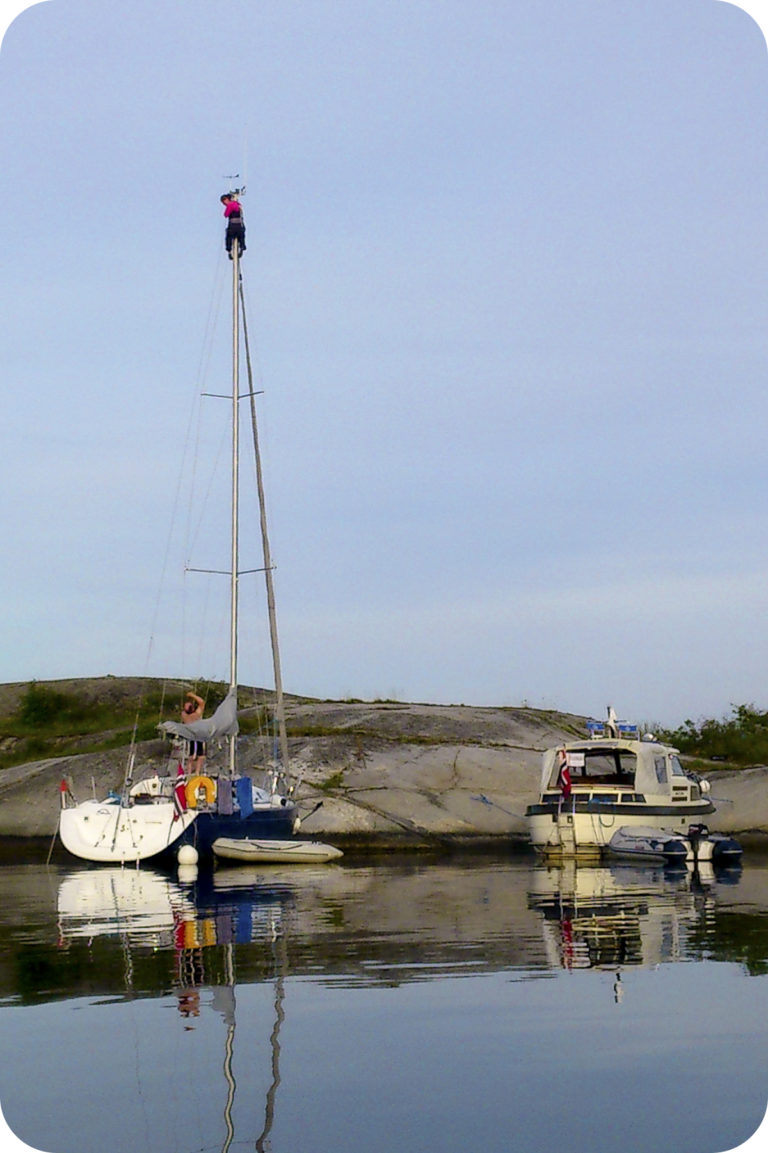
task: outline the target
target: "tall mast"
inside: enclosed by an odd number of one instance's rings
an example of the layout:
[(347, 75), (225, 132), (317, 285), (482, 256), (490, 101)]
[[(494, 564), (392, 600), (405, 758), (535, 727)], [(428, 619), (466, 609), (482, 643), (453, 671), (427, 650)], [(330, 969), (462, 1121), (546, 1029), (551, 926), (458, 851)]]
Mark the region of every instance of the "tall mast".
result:
[(248, 338), (245, 304), (241, 280), (240, 285), (240, 297), (242, 309), (243, 330), (248, 378), (252, 429), (261, 529), (263, 562), (264, 568), (275, 691), (275, 715), (277, 723), (280, 758), (283, 772), (287, 772), (289, 758), (281, 667), (274, 592), (273, 567), (269, 542), (260, 448), (259, 443), (254, 390)]
[[(240, 244), (236, 239), (232, 246), (233, 281), (232, 310), (233, 343), (232, 352), (232, 483), (231, 506), (232, 515), (231, 536), (231, 584), (230, 597), (231, 601), (230, 634), (230, 689), (237, 689), (238, 590), (239, 548), (239, 298), (238, 293)], [(233, 735), (229, 740), (229, 767), (231, 776), (235, 775), (235, 751), (236, 739)]]

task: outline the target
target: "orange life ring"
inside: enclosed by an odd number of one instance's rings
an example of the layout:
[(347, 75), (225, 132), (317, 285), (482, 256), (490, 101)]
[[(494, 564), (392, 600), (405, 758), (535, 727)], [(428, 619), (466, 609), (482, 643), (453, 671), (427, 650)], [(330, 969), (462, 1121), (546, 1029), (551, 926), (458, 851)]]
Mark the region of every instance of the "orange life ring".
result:
[(208, 804), (213, 804), (216, 797), (216, 785), (213, 779), (204, 775), (199, 775), (190, 779), (185, 787), (185, 791), (187, 807), (191, 809), (198, 807), (198, 790), (203, 789), (205, 793), (205, 799)]

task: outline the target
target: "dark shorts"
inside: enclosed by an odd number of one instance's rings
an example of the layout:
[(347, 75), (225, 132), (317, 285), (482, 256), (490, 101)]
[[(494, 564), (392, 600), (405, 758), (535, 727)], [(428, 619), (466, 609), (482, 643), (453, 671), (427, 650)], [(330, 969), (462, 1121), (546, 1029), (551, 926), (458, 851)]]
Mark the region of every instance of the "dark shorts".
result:
[(245, 225), (240, 221), (230, 221), (227, 227), (225, 237), (225, 245), (227, 252), (231, 252), (235, 239), (239, 244), (240, 252), (244, 252), (246, 247), (245, 240)]
[(188, 742), (187, 751), (187, 756), (191, 758), (196, 758), (205, 756), (206, 750), (205, 742), (192, 740)]

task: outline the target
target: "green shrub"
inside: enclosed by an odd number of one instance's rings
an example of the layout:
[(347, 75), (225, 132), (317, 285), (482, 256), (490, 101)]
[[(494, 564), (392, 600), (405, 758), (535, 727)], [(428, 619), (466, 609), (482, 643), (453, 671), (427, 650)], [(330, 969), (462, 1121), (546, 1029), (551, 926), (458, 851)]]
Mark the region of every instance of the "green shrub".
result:
[(336, 771), (330, 775), (327, 779), (319, 784), (320, 790), (324, 792), (333, 792), (343, 787), (343, 771)]
[(720, 719), (703, 719), (696, 723), (689, 719), (677, 729), (663, 732), (663, 738), (687, 755), (729, 762), (739, 765), (768, 764), (768, 713), (757, 710), (753, 704), (732, 706), (732, 717)]
[(77, 697), (33, 681), (22, 696), (18, 712), (20, 722), (26, 727), (32, 728), (49, 727), (56, 722), (67, 721), (80, 718), (85, 711), (83, 704)]
[[(171, 689), (161, 681), (149, 680), (136, 692), (122, 693), (106, 679), (101, 692), (94, 696), (62, 689), (56, 685), (31, 681), (21, 695), (15, 711), (0, 718), (0, 769), (34, 760), (129, 746), (132, 740), (145, 741), (158, 737), (157, 722), (166, 719), (179, 719), (184, 692), (178, 685)], [(227, 693), (228, 685), (199, 679), (206, 686), (199, 692), (206, 697), (205, 715), (209, 717)], [(244, 732), (259, 727), (261, 715), (246, 721)]]

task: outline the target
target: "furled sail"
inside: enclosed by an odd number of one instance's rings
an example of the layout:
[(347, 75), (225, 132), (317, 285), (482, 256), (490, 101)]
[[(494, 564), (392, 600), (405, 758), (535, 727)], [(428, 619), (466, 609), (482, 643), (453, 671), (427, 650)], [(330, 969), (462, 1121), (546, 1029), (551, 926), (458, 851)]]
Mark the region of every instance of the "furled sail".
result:
[(237, 735), (239, 729), (237, 717), (237, 693), (235, 688), (231, 688), (211, 717), (198, 720), (188, 724), (183, 722), (165, 721), (158, 726), (165, 734), (177, 736), (188, 740), (201, 741), (207, 743), (218, 741)]

